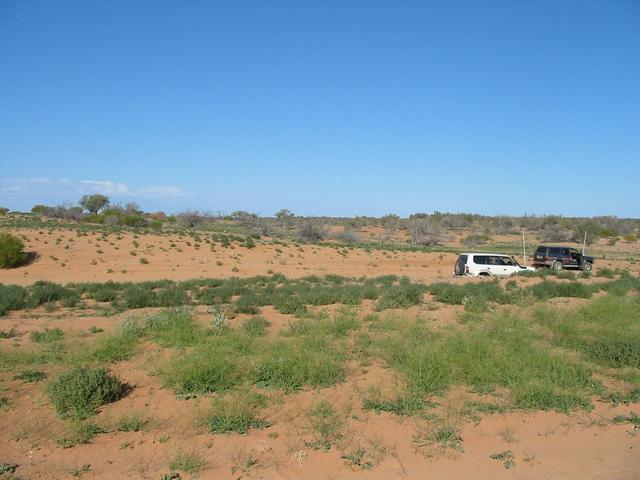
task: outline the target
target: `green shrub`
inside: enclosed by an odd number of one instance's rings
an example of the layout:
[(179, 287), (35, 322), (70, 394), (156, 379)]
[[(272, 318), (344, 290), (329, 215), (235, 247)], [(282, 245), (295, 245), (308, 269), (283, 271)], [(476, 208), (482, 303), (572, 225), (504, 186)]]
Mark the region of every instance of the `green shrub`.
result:
[(97, 302), (110, 302), (116, 300), (118, 297), (118, 292), (111, 284), (107, 283), (105, 284), (98, 284), (93, 287), (89, 293), (90, 297)]
[(441, 338), (430, 338), (416, 328), (401, 331), (381, 343), (382, 353), (391, 366), (404, 373), (410, 392), (419, 396), (440, 394), (453, 385), (467, 384), (480, 393), (488, 393), (499, 387), (510, 388), (515, 406), (525, 408), (555, 409), (563, 411), (585, 406), (595, 383), (588, 369), (558, 354), (553, 354), (536, 343), (536, 339), (526, 323), (511, 317), (501, 317), (492, 321), (473, 325), (466, 331), (448, 333)]
[(0, 232), (0, 268), (12, 268), (20, 265), (26, 260), (26, 255), (24, 252), (24, 243), (17, 237), (5, 232)]
[(188, 309), (178, 307), (166, 310), (159, 313), (148, 316), (145, 321), (145, 331), (154, 339), (163, 346), (168, 347), (175, 347), (182, 348), (195, 345), (204, 337), (204, 333), (194, 320)]
[(423, 290), (420, 285), (412, 284), (405, 284), (403, 285), (391, 286), (384, 289), (376, 306), (377, 311), (391, 308), (408, 308), (421, 303)]
[(558, 312), (544, 308), (538, 309), (535, 313), (536, 320), (550, 329), (553, 334), (552, 340), (557, 345), (582, 352), (590, 360), (605, 367), (620, 368), (630, 367), (635, 368), (640, 367), (640, 310), (637, 298), (608, 296), (596, 300), (576, 311), (570, 312)]
[(434, 296), (437, 301), (447, 304), (456, 305), (463, 305), (472, 298), (481, 298), (485, 301), (490, 301), (504, 304), (507, 298), (496, 280), (492, 282), (470, 283), (463, 285), (455, 285), (447, 283), (438, 283), (428, 286), (427, 290)]
[(100, 406), (119, 399), (124, 394), (125, 386), (117, 377), (112, 375), (104, 368), (94, 368), (80, 367), (59, 375), (48, 387), (48, 394), (58, 414), (63, 418), (71, 418), (84, 419), (95, 414), (96, 409)]
[(151, 307), (156, 305), (156, 296), (153, 290), (145, 286), (137, 285), (130, 285), (125, 288), (123, 292), (123, 302), (125, 307), (129, 309)]
[(223, 355), (220, 351), (210, 350), (205, 348), (189, 354), (176, 356), (161, 373), (164, 380), (164, 385), (172, 390), (181, 397), (186, 397), (217, 392), (223, 392), (240, 383), (242, 379), (239, 362), (236, 358), (230, 355)]
[(63, 298), (61, 302), (63, 307), (71, 308), (77, 306), (80, 302), (81, 301), (80, 297), (76, 292), (72, 291), (71, 291)]
[(214, 399), (212, 403), (212, 412), (209, 417), (208, 423), (209, 429), (212, 433), (225, 433), (232, 432), (242, 434), (246, 433), (250, 429), (261, 429), (267, 427), (269, 423), (262, 419), (257, 417), (258, 412), (265, 404), (265, 396), (247, 391), (241, 391), (229, 397)]
[(286, 314), (290, 314), (303, 313), (307, 311), (306, 305), (300, 298), (289, 296), (282, 296), (274, 299), (274, 307), (281, 313)]
[(74, 419), (66, 425), (65, 434), (56, 440), (56, 443), (63, 448), (72, 448), (78, 445), (89, 444), (98, 433), (106, 433), (105, 428), (90, 422), (84, 422)]
[(72, 296), (77, 296), (77, 294), (73, 291), (55, 283), (44, 281), (38, 281), (32, 286), (30, 294), (26, 302), (28, 307), (33, 308), (49, 303), (52, 303), (66, 298)]
[(612, 279), (615, 275), (615, 271), (610, 268), (604, 267), (602, 268), (598, 268), (597, 271), (596, 276), (601, 277)]
[(594, 288), (603, 290), (614, 296), (623, 296), (632, 291), (640, 292), (640, 279), (629, 276), (622, 276), (621, 278), (595, 285)]
[(18, 335), (14, 328), (9, 329), (11, 330), (0, 330), (0, 339), (4, 339), (13, 338), (17, 336)]
[(38, 331), (30, 333), (30, 338), (33, 342), (40, 343), (45, 343), (61, 341), (64, 336), (64, 332), (59, 328), (51, 329), (45, 328), (45, 331)]
[(159, 290), (156, 295), (156, 302), (157, 306), (166, 307), (174, 307), (191, 304), (190, 299), (186, 290), (180, 286), (172, 285), (172, 286)]
[(260, 355), (256, 362), (255, 380), (259, 385), (279, 388), (290, 391), (298, 389), (304, 386), (321, 387), (328, 387), (344, 380), (346, 373), (341, 353), (333, 347), (323, 338), (304, 337), (300, 339), (290, 339), (286, 341), (278, 341), (268, 345)]
[(545, 300), (557, 297), (567, 297), (590, 298), (593, 292), (588, 286), (577, 282), (571, 282), (567, 283), (553, 282), (546, 280), (527, 288), (538, 300)]
[(411, 416), (422, 410), (430, 404), (417, 396), (405, 396), (390, 400), (384, 400), (380, 398), (368, 398), (363, 401), (363, 409), (368, 410), (372, 410), (378, 413), (383, 412), (387, 412), (402, 416)]
[(173, 471), (179, 471), (194, 474), (206, 468), (207, 464), (206, 458), (201, 453), (194, 451), (187, 452), (182, 450), (178, 450), (170, 462), (168, 467)]
[(12, 310), (18, 310), (25, 307), (25, 301), (27, 294), (26, 288), (15, 285), (4, 285), (0, 284), (0, 316), (4, 315)]
[(48, 376), (44, 372), (36, 370), (23, 370), (14, 377), (15, 380), (20, 380), (24, 382), (31, 383), (38, 382), (43, 380)]
[(130, 415), (123, 417), (118, 421), (117, 426), (118, 431), (127, 432), (137, 432), (143, 429), (147, 422), (139, 413), (134, 413)]
[(253, 316), (243, 321), (243, 328), (246, 334), (250, 336), (259, 337), (266, 335), (269, 324), (268, 320), (261, 316)]
[(139, 342), (138, 336), (125, 331), (120, 330), (114, 334), (99, 338), (96, 342), (90, 356), (93, 359), (101, 362), (110, 363), (126, 360), (131, 358), (135, 352)]
[(258, 313), (258, 306), (259, 300), (254, 292), (245, 292), (237, 300), (234, 305), (234, 310), (238, 313), (250, 314), (254, 315)]
[(329, 450), (332, 446), (343, 438), (344, 434), (344, 422), (339, 413), (329, 401), (325, 400), (320, 400), (313, 406), (307, 414), (309, 421), (313, 438), (309, 446), (319, 449)]
[(584, 345), (583, 348), (588, 356), (597, 363), (615, 368), (629, 367), (640, 368), (640, 333), (626, 338), (604, 338), (595, 340)]

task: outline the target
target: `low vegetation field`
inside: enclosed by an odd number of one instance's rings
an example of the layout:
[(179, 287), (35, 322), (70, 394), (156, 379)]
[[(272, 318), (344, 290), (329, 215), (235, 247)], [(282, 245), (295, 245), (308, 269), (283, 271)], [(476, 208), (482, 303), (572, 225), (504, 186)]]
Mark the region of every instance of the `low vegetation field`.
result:
[[(33, 255), (0, 275), (0, 479), (100, 478), (201, 479), (451, 478), (532, 479), (561, 478), (636, 479), (640, 470), (640, 291), (635, 245), (601, 240), (590, 247), (597, 257), (593, 273), (543, 271), (507, 279), (452, 278), (451, 272), (458, 251), (470, 249), (460, 242), (471, 233), (451, 230), (448, 240), (435, 247), (411, 247), (399, 231), (394, 241), (378, 242), (252, 236), (245, 230), (211, 231), (204, 229), (114, 229), (67, 222), (30, 225), (14, 218), (5, 226)], [(517, 235), (499, 237), (482, 247), (488, 250), (518, 250)], [(367, 227), (357, 233), (363, 238), (376, 233)]]

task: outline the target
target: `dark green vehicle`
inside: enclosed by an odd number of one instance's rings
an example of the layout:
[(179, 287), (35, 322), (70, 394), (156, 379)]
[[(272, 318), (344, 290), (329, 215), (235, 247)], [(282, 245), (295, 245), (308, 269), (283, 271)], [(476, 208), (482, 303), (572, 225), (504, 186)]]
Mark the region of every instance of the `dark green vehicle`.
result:
[(533, 266), (538, 267), (547, 267), (559, 272), (565, 268), (580, 269), (584, 271), (591, 271), (593, 267), (594, 258), (590, 256), (584, 255), (576, 248), (560, 246), (546, 246), (542, 245), (537, 248), (533, 257)]

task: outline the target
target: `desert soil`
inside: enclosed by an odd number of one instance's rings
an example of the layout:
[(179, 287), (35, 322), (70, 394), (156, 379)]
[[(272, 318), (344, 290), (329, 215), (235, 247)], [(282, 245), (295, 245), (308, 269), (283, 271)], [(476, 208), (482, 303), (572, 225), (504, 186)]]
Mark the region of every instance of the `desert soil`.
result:
[[(209, 403), (207, 398), (179, 400), (152, 375), (156, 361), (167, 353), (152, 344), (144, 344), (143, 351), (132, 360), (116, 363), (110, 368), (133, 387), (128, 396), (101, 409), (96, 421), (107, 424), (133, 411), (143, 412), (151, 421), (142, 432), (113, 432), (98, 435), (91, 444), (64, 449), (54, 442), (63, 427), (38, 385), (10, 380), (4, 384), (6, 393), (21, 400), (0, 415), (0, 461), (18, 462), (21, 479), (74, 478), (74, 470), (90, 464), (82, 478), (138, 478), (159, 479), (169, 472), (168, 461), (179, 450), (200, 452), (208, 466), (192, 478), (211, 479), (263, 478), (268, 479), (488, 479), (635, 480), (640, 478), (640, 428), (611, 421), (614, 416), (640, 412), (640, 404), (614, 406), (597, 402), (594, 411), (563, 414), (552, 412), (521, 412), (464, 418), (461, 435), (464, 440), (459, 450), (417, 446), (415, 438), (425, 426), (421, 420), (361, 410), (363, 394), (371, 384), (393, 389), (397, 379), (391, 371), (375, 363), (366, 367), (353, 365), (348, 382), (329, 389), (307, 390), (277, 399), (265, 413), (272, 426), (243, 435), (210, 435), (195, 426), (197, 413)], [(0, 283), (30, 284), (40, 279), (58, 282), (180, 280), (202, 277), (242, 277), (280, 273), (292, 277), (330, 273), (349, 276), (405, 275), (419, 282), (450, 281), (455, 254), (349, 250), (346, 255), (331, 247), (304, 245), (300, 247), (259, 244), (252, 249), (236, 246), (232, 249), (201, 243), (198, 249), (189, 237), (122, 234), (119, 240), (112, 234), (102, 241), (98, 233), (80, 237), (68, 231), (39, 232), (26, 229), (15, 232), (26, 238), (27, 248), (40, 254), (32, 265), (0, 273)], [(304, 442), (309, 430), (303, 412), (316, 399), (325, 398), (347, 413), (345, 443), (379, 454), (372, 469), (349, 468), (334, 448), (326, 452), (308, 448)], [(38, 311), (14, 312), (2, 320), (3, 327), (26, 333), (48, 327), (80, 332), (94, 326), (110, 331), (123, 316), (100, 317)], [(447, 328), (456, 323), (457, 307), (441, 306), (434, 311), (402, 310), (405, 315), (427, 314), (435, 326)], [(629, 268), (637, 274), (638, 266), (623, 259), (638, 252), (621, 245), (600, 266)], [(445, 414), (461, 418), (464, 399), (453, 392), (442, 405)], [(290, 317), (267, 307), (261, 313), (271, 320), (271, 335), (287, 324)], [(511, 451), (513, 466), (490, 456)], [(12, 348), (14, 340), (0, 339), (2, 347)], [(365, 302), (360, 311), (369, 312), (373, 307)], [(142, 256), (149, 264), (139, 263)]]

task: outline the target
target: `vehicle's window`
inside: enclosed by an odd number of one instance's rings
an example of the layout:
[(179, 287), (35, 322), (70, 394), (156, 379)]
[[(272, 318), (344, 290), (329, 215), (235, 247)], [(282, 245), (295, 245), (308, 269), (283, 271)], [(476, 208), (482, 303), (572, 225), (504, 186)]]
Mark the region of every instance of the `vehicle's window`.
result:
[(570, 249), (566, 248), (562, 250), (562, 254), (565, 255), (571, 255), (571, 253)]
[(548, 255), (560, 255), (562, 249), (557, 247), (549, 247)]
[(514, 264), (514, 260), (508, 257), (500, 257), (500, 259), (503, 265), (509, 266), (513, 266)]
[(544, 255), (547, 247), (541, 246), (539, 246), (536, 251), (535, 253)]
[(488, 263), (488, 257), (484, 255), (475, 255), (473, 259), (473, 260), (475, 264), (484, 265)]

